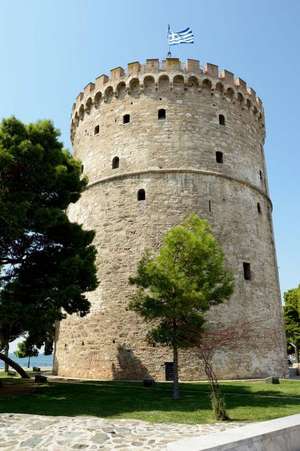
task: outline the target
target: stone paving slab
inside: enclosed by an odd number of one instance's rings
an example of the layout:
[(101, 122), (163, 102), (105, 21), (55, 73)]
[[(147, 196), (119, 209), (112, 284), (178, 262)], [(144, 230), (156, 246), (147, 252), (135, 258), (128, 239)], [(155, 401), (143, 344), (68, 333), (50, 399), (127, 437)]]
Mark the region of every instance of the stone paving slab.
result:
[(166, 423), (151, 423), (135, 420), (110, 420), (94, 417), (81, 416), (73, 417), (32, 415), (22, 414), (0, 414), (0, 451), (30, 450), (43, 451), (93, 450), (110, 451), (114, 450), (118, 451), (165, 450), (168, 443), (184, 438), (208, 434), (241, 427), (246, 423), (222, 423), (193, 425)]

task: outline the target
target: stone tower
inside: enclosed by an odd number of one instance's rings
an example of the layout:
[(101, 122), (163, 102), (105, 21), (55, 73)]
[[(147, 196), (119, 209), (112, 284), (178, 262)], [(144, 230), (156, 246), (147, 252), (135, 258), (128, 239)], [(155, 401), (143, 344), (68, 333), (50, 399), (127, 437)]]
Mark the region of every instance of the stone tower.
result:
[[(228, 326), (237, 327), (242, 318), (257, 325), (257, 338), (251, 342), (242, 340), (238, 350), (219, 351), (214, 363), (219, 377), (230, 378), (260, 377), (273, 374), (284, 375), (286, 371), (285, 343), (283, 334), (280, 295), (271, 217), (272, 206), (269, 196), (263, 146), (265, 137), (264, 115), (262, 102), (245, 82), (228, 71), (220, 71), (216, 65), (208, 64), (203, 69), (197, 60), (190, 59), (184, 64), (175, 57), (163, 61), (148, 59), (145, 64), (130, 63), (126, 72), (120, 67), (113, 69), (110, 77), (102, 75), (83, 89), (73, 106), (71, 132), (75, 156), (82, 161), (84, 173), (88, 176), (89, 184), (81, 198), (69, 211), (70, 219), (96, 231), (98, 276), (101, 282), (97, 290), (89, 294), (91, 313), (83, 319), (74, 315), (61, 322), (56, 336), (55, 370), (59, 375), (116, 379), (138, 379), (148, 375), (164, 380), (171, 370), (171, 353), (167, 348), (150, 346), (145, 340), (146, 326), (127, 306), (133, 288), (127, 284), (145, 248), (157, 248), (164, 233), (192, 212), (208, 220), (225, 253), (227, 264), (235, 274), (235, 291), (230, 301), (213, 309), (208, 315), (211, 321), (221, 327)], [(202, 376), (198, 361), (190, 351), (181, 353), (180, 379), (198, 379)]]

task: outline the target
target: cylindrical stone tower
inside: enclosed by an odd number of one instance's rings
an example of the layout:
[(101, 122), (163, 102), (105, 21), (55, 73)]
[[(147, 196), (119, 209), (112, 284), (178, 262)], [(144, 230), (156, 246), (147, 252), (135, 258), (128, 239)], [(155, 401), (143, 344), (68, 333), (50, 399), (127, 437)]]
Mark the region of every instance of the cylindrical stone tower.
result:
[[(241, 340), (238, 349), (219, 350), (214, 361), (218, 377), (231, 378), (259, 377), (286, 374), (286, 359), (278, 278), (271, 217), (272, 204), (269, 197), (263, 147), (265, 135), (263, 106), (255, 91), (247, 87), (245, 82), (227, 71), (220, 72), (217, 66), (208, 63), (203, 70), (197, 60), (190, 59), (184, 64), (174, 57), (161, 62), (157, 59), (148, 59), (145, 64), (129, 63), (127, 73), (120, 67), (112, 70), (110, 78), (103, 75), (87, 85), (73, 106), (71, 133), (75, 156), (82, 161), (84, 173), (88, 176), (89, 184), (79, 201), (69, 209), (70, 219), (96, 231), (98, 277), (101, 282), (98, 289), (88, 295), (91, 305), (91, 313), (83, 319), (74, 315), (61, 322), (56, 335), (55, 370), (59, 375), (116, 379), (139, 379), (148, 375), (163, 380), (171, 375), (171, 351), (164, 347), (148, 345), (145, 338), (147, 327), (140, 317), (128, 310), (128, 302), (134, 288), (127, 284), (145, 248), (158, 248), (164, 233), (192, 212), (208, 220), (225, 253), (227, 265), (235, 274), (235, 291), (230, 301), (216, 307), (208, 313), (209, 321), (220, 327), (238, 327), (243, 320), (257, 327), (257, 336), (251, 340)], [(188, 350), (180, 354), (180, 379), (199, 379), (202, 375), (198, 359)]]

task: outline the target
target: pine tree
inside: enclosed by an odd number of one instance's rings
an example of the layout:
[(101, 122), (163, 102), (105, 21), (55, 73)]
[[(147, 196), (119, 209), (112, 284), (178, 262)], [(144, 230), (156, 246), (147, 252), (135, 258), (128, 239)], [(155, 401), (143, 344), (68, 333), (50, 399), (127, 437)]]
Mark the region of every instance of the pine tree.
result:
[(205, 314), (211, 306), (218, 304), (229, 298), (233, 291), (233, 277), (231, 272), (225, 269), (223, 252), (213, 235), (207, 222), (193, 214), (180, 225), (173, 227), (165, 236), (158, 255), (154, 255), (149, 251), (145, 253), (138, 265), (136, 275), (130, 278), (130, 283), (136, 285), (137, 289), (130, 303), (130, 308), (140, 314), (150, 326), (147, 340), (172, 348), (174, 365), (173, 398), (179, 399), (178, 368), (179, 370), (178, 350), (195, 346), (196, 339), (201, 335), (205, 321)]

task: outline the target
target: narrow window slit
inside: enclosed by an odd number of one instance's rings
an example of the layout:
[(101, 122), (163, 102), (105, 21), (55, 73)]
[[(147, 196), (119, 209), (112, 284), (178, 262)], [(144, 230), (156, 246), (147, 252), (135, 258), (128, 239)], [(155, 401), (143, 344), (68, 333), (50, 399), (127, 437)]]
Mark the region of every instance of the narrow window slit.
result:
[(219, 114), (219, 124), (223, 126), (225, 126), (225, 116), (223, 114)]
[(119, 168), (119, 157), (115, 156), (112, 161), (112, 169), (115, 169)]
[(137, 200), (140, 201), (144, 201), (146, 197), (145, 190), (143, 189), (139, 189), (137, 193)]
[(164, 109), (159, 109), (158, 112), (158, 120), (162, 120), (166, 119), (166, 110)]
[(130, 115), (129, 114), (125, 114), (124, 116), (123, 114), (123, 124), (129, 123), (130, 121)]
[(223, 153), (221, 151), (217, 151), (216, 154), (216, 162), (222, 164), (223, 162)]
[(247, 280), (251, 280), (251, 268), (250, 263), (246, 262), (243, 262), (244, 279)]

